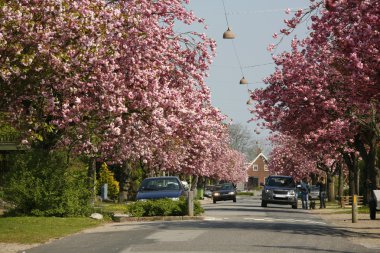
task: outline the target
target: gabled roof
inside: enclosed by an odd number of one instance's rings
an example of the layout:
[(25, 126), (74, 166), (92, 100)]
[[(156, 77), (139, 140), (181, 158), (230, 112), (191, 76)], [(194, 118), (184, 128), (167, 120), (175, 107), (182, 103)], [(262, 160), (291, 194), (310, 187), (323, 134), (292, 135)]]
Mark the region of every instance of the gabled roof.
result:
[(264, 154), (263, 153), (259, 153), (261, 154), (258, 154), (254, 160), (250, 163), (249, 162), (249, 167), (253, 165), (259, 157), (263, 157), (265, 160), (265, 161), (269, 161), (268, 160)]

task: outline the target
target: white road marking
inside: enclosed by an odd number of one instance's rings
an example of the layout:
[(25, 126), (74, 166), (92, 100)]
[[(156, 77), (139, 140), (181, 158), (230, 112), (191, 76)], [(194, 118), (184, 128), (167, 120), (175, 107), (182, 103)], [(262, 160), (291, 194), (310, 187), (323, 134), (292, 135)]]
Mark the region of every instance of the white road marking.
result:
[(264, 221), (273, 222), (277, 221), (280, 222), (288, 222), (301, 223), (318, 224), (327, 224), (324, 222), (322, 222), (310, 220), (291, 219), (285, 219), (277, 218), (279, 219), (273, 218), (257, 218), (251, 217), (253, 218), (243, 218), (246, 220)]
[(164, 231), (159, 231), (152, 234), (145, 238), (148, 239), (157, 240), (161, 242), (176, 242), (189, 241), (193, 240), (197, 237), (204, 233), (206, 231), (198, 230), (162, 230)]

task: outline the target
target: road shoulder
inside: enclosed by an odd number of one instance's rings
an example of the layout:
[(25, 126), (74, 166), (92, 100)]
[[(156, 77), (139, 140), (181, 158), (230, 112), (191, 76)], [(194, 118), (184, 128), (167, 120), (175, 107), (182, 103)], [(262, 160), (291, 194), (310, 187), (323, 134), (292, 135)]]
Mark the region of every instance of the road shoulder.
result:
[(370, 220), (369, 214), (358, 214), (358, 219), (357, 223), (352, 223), (352, 213), (342, 213), (334, 212), (329, 209), (316, 209), (311, 211), (312, 213), (318, 215), (329, 224), (330, 224), (337, 228), (351, 232), (347, 234), (349, 240), (356, 244), (359, 244), (367, 248), (376, 249), (380, 249), (380, 219), (378, 218), (375, 220)]

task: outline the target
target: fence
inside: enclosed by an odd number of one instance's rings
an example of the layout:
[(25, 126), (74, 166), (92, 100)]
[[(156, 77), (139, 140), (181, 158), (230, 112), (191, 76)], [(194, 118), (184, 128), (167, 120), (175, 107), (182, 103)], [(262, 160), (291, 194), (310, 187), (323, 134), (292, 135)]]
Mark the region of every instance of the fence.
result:
[[(344, 208), (346, 207), (344, 206), (352, 206), (352, 196), (342, 196), (341, 203), (341, 207)], [(363, 196), (357, 196), (357, 206), (363, 206)]]

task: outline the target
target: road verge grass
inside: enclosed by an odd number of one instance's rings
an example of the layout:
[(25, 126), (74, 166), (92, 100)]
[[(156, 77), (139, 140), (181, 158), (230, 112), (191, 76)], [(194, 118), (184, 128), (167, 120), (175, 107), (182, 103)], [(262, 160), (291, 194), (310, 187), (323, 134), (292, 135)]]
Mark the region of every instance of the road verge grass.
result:
[(78, 232), (87, 228), (94, 227), (100, 224), (104, 223), (104, 221), (100, 221), (84, 217), (67, 218), (51, 217), (0, 217), (0, 242), (7, 243), (20, 243), (24, 244), (41, 243), (49, 241), (50, 239), (54, 239)]
[(128, 209), (126, 204), (124, 202), (123, 204), (113, 203), (99, 202), (101, 203), (97, 203), (94, 210), (101, 213), (105, 214), (110, 213), (125, 213)]
[[(348, 205), (342, 208), (339, 204), (338, 202), (326, 202), (326, 208), (324, 209), (318, 209), (319, 207), (319, 203), (317, 203), (316, 207), (318, 211), (323, 211), (324, 214), (348, 214), (352, 213), (352, 206), (348, 206)], [(368, 206), (358, 206), (358, 213), (361, 214), (369, 214), (369, 210)]]

